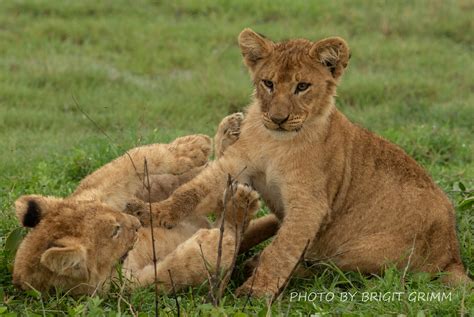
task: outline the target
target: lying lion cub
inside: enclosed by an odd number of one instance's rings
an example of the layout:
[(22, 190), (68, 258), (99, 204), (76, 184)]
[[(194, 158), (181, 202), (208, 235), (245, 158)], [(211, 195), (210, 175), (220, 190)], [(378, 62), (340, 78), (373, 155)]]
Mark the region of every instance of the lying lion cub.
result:
[(350, 122), (333, 104), (337, 85), (349, 61), (349, 48), (344, 40), (336, 37), (313, 42), (303, 39), (275, 43), (247, 28), (239, 35), (239, 46), (255, 87), (254, 100), (248, 108), (239, 139), (215, 162), (204, 172), (175, 191), (170, 198), (154, 205), (152, 209), (156, 224), (172, 228), (186, 215), (207, 213), (220, 199), (228, 174), (255, 187), (266, 203), (282, 222), (272, 243), (261, 253), (259, 266), (252, 276), (237, 290), (239, 294), (250, 293), (257, 296), (277, 293), (293, 270), (304, 251), (306, 260), (331, 260), (342, 269), (379, 274), (387, 265), (394, 264), (400, 268), (434, 273), (445, 272), (444, 280), (449, 283), (462, 283), (470, 281), (462, 264), (455, 229), (454, 209), (448, 198), (423, 169), (399, 147), (376, 135)]
[[(144, 161), (146, 157), (151, 181), (151, 201), (158, 201), (166, 197), (177, 187), (203, 170), (210, 152), (210, 139), (202, 134), (179, 138), (169, 144), (156, 144), (136, 148), (101, 168), (84, 179), (74, 193), (66, 199), (33, 195), (22, 196), (15, 203), (17, 216), (24, 227), (32, 228), (21, 244), (15, 259), (13, 277), (13, 283), (23, 289), (36, 289), (42, 291), (58, 288), (76, 294), (89, 294), (97, 290), (106, 290), (117, 263), (124, 261), (123, 268), (125, 274), (134, 282), (132, 287), (147, 285), (154, 282), (150, 228), (142, 227), (135, 217), (119, 212), (127, 207), (127, 203), (149, 195), (143, 188), (144, 173)], [(208, 229), (210, 225), (205, 217), (190, 217), (171, 230), (154, 228), (155, 246), (158, 259), (158, 280), (165, 291), (170, 290), (170, 273), (177, 288), (200, 284), (207, 279), (208, 270), (215, 266), (219, 233), (219, 229)], [(241, 223), (247, 224), (258, 207), (258, 195), (247, 186), (234, 184), (232, 196), (227, 202), (221, 269), (229, 268), (235, 251), (237, 231)], [(238, 136), (241, 114), (224, 118), (216, 137), (218, 153), (222, 153)], [(210, 265), (207, 269), (204, 261)]]

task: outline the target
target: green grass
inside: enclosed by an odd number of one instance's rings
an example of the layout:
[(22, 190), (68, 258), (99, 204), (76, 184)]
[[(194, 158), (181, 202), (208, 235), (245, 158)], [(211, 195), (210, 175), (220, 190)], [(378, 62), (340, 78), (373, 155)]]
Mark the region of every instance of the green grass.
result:
[[(135, 312), (153, 313), (153, 292), (148, 288), (131, 294), (116, 292), (102, 298), (76, 298), (60, 295), (50, 297), (17, 291), (11, 285), (12, 254), (5, 246), (6, 237), (18, 226), (11, 205), (21, 194), (68, 195), (86, 174), (121, 153), (100, 133), (75, 106), (72, 96), (76, 97), (82, 107), (111, 137), (120, 150), (149, 142), (167, 142), (177, 136), (199, 132), (213, 134), (217, 124), (224, 115), (241, 109), (248, 103), (251, 90), (250, 80), (242, 64), (236, 38), (241, 29), (248, 26), (275, 39), (302, 37), (314, 39), (335, 35), (343, 36), (352, 48), (352, 59), (338, 91), (337, 105), (350, 118), (400, 145), (428, 170), (458, 206), (465, 197), (459, 190), (459, 181), (469, 190), (474, 187), (473, 147), (474, 143), (473, 28), (474, 6), (471, 1), (317, 1), (256, 1), (250, 0), (227, 2), (181, 0), (172, 2), (149, 1), (0, 1), (0, 206), (0, 314), (53, 315), (105, 315), (130, 314), (129, 302)], [(312, 279), (293, 279), (285, 293), (271, 308), (274, 314), (369, 315), (449, 316), (464, 313), (474, 315), (474, 295), (464, 289), (449, 289), (423, 274), (410, 274), (402, 281), (403, 272), (389, 270), (383, 276), (367, 278), (356, 273), (342, 273), (330, 265)], [(181, 310), (189, 315), (232, 315), (240, 311), (246, 314), (264, 316), (267, 309), (266, 301), (234, 299), (232, 285), (218, 309), (204, 303), (206, 290), (191, 290), (179, 295)], [(457, 208), (458, 230), (463, 260), (470, 272), (474, 272), (474, 208)], [(336, 293), (333, 301), (290, 301), (293, 291)], [(362, 292), (405, 292), (399, 301), (363, 301)], [(450, 300), (410, 301), (411, 292), (451, 293)], [(173, 315), (176, 311), (174, 298), (160, 297), (161, 315)], [(353, 301), (340, 301), (341, 292), (359, 292)]]

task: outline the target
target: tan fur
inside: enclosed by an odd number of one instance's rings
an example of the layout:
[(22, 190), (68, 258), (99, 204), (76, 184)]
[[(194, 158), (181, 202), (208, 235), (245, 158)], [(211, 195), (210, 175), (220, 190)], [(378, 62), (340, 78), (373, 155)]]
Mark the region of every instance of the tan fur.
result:
[[(16, 202), (16, 211), (19, 221), (26, 227), (32, 228), (21, 244), (15, 259), (13, 281), (19, 288), (46, 291), (56, 288), (75, 294), (90, 294), (96, 291), (106, 291), (115, 272), (114, 266), (125, 258), (123, 269), (126, 275), (133, 279), (138, 278), (141, 284), (152, 283), (147, 277), (139, 272), (153, 263), (151, 228), (141, 227), (136, 218), (118, 211), (127, 207), (129, 201), (150, 198), (142, 183), (143, 179), (144, 158), (148, 163), (151, 186), (151, 201), (159, 201), (169, 196), (178, 186), (192, 178), (203, 169), (210, 151), (210, 138), (200, 135), (179, 138), (170, 144), (157, 144), (136, 148), (101, 168), (84, 179), (74, 193), (66, 199), (33, 195), (22, 196)], [(206, 271), (202, 271), (202, 259), (200, 255), (196, 256), (196, 241), (201, 244), (206, 258), (213, 262), (212, 252), (217, 250), (216, 229), (209, 231), (209, 223), (204, 217), (191, 216), (173, 229), (154, 228), (156, 255), (160, 264), (159, 277), (165, 276), (164, 289), (169, 289), (168, 266), (173, 265), (172, 271), (181, 286), (199, 284), (206, 280)], [(250, 218), (258, 207), (258, 195), (247, 187), (239, 185), (232, 201), (237, 203), (238, 207), (233, 214), (231, 208), (228, 217), (236, 214), (242, 216), (244, 203)], [(235, 140), (239, 130), (241, 115), (233, 115), (224, 119), (215, 138), (222, 143), (217, 147), (222, 151)], [(230, 218), (226, 220), (225, 249), (221, 268), (228, 268), (235, 249), (235, 226), (229, 224), (240, 224), (244, 219), (234, 220)], [(178, 260), (184, 272), (175, 264)]]
[(153, 200), (160, 200), (163, 196), (167, 197), (174, 189), (196, 175), (207, 162), (211, 149), (211, 143), (209, 137), (202, 135), (193, 135), (179, 138), (169, 144), (155, 144), (138, 147), (129, 151), (124, 155), (96, 171), (83, 180), (71, 197), (77, 201), (100, 201), (117, 210), (124, 210), (127, 202), (137, 195), (143, 198), (144, 164), (146, 158), (151, 183), (157, 183), (152, 188)]
[[(55, 287), (64, 290), (69, 290), (73, 294), (91, 294), (97, 289), (108, 287), (104, 284), (113, 272), (113, 265), (133, 247), (140, 224), (136, 218), (113, 210), (101, 203), (78, 202), (65, 199), (35, 196), (23, 196), (16, 201), (17, 215), (24, 215), (18, 219), (23, 223), (36, 212), (40, 220), (27, 235), (20, 245), (15, 258), (13, 274), (13, 283), (22, 289), (35, 289), (41, 291), (47, 291)], [(121, 231), (118, 235), (113, 236), (118, 225)]]
[[(223, 156), (195, 178), (177, 189), (168, 200), (152, 205), (156, 224), (172, 227), (188, 214), (202, 214), (214, 209), (221, 196), (228, 174), (238, 177), (239, 181), (252, 184), (282, 223), (274, 240), (261, 254), (259, 268), (238, 291), (239, 295), (250, 292), (254, 295), (275, 294), (288, 278), (309, 240), (311, 244), (305, 256), (308, 261), (331, 260), (344, 270), (356, 270), (366, 273), (379, 273), (390, 263), (402, 269), (409, 264), (408, 269), (433, 273), (447, 271), (446, 281), (453, 283), (468, 282), (461, 260), (456, 236), (454, 210), (450, 201), (424, 170), (398, 146), (350, 122), (334, 105), (337, 84), (348, 62), (350, 54), (346, 42), (339, 38), (331, 38), (315, 42), (301, 39), (278, 43), (272, 42), (246, 28), (238, 37), (245, 63), (249, 68), (255, 87), (255, 96), (243, 120), (239, 139), (227, 149)], [(297, 91), (298, 83), (310, 83), (305, 91)]]
[(217, 158), (221, 157), (226, 149), (231, 145), (239, 138), (240, 132), (240, 128), (244, 117), (243, 113), (235, 113), (224, 118), (219, 125), (214, 139), (215, 149), (215, 153)]
[[(156, 267), (158, 282), (162, 292), (171, 292), (174, 282), (175, 291), (188, 286), (198, 286), (206, 281), (209, 274), (214, 275), (217, 268), (220, 234), (220, 224), (222, 220), (217, 220), (215, 228), (198, 230), (192, 237), (185, 241), (159, 262)], [(227, 201), (226, 208), (226, 216), (224, 222), (224, 229), (222, 237), (222, 253), (219, 268), (222, 272), (226, 272), (231, 266), (238, 242), (241, 238), (240, 233), (244, 230), (258, 208), (258, 194), (249, 187), (241, 184), (235, 184), (235, 191)], [(153, 284), (155, 279), (153, 262), (149, 261), (147, 266), (142, 269), (131, 274), (131, 279), (136, 281), (135, 287)], [(138, 245), (134, 248), (138, 250), (147, 247)]]
[[(238, 242), (243, 238), (242, 245), (249, 248), (267, 239), (269, 235), (263, 236), (253, 230), (241, 237), (241, 232), (245, 231), (249, 222), (251, 230), (263, 222), (258, 220), (255, 224), (250, 221), (258, 208), (258, 194), (249, 187), (241, 184), (234, 184), (232, 193), (226, 198), (221, 196), (216, 206), (219, 218), (216, 222), (214, 228), (203, 228), (199, 230), (191, 237), (180, 244), (172, 244), (166, 251), (157, 253), (159, 260), (156, 268), (158, 281), (161, 291), (169, 293), (172, 289), (171, 276), (176, 290), (189, 286), (196, 286), (206, 282), (208, 274), (214, 274), (217, 264), (218, 247), (220, 235), (220, 225), (222, 220), (223, 200), (228, 202), (225, 209), (224, 231), (222, 238), (222, 254), (219, 269), (225, 272), (230, 268)], [(124, 264), (124, 270), (133, 284), (131, 288), (153, 284), (155, 280), (154, 267), (152, 258), (151, 234), (149, 228), (144, 228), (139, 234), (138, 242), (130, 253)], [(223, 119), (219, 125), (215, 138), (215, 151), (218, 158), (223, 154), (227, 147), (234, 143), (238, 138), (243, 117), (242, 113), (236, 113)], [(170, 240), (170, 234), (176, 227), (164, 231), (159, 227), (154, 229), (155, 236), (157, 236), (155, 246), (158, 250), (161, 246), (160, 235), (166, 235), (166, 239)], [(138, 212), (143, 215), (147, 214), (148, 205), (136, 200), (128, 212)], [(145, 225), (150, 225), (146, 216), (142, 221)], [(196, 220), (188, 220), (188, 222), (196, 223)], [(223, 191), (218, 192), (224, 196)]]
[(266, 240), (274, 236), (277, 232), (279, 228), (280, 224), (280, 220), (273, 214), (269, 214), (262, 217), (255, 219), (251, 221), (249, 226), (246, 230), (244, 234), (242, 242), (240, 246), (239, 252), (241, 253), (245, 252), (249, 250), (253, 247), (261, 242)]
[[(207, 136), (195, 135), (177, 139), (169, 144), (157, 144), (135, 148), (126, 154), (107, 164), (84, 179), (73, 194), (65, 199), (52, 197), (34, 196), (21, 196), (16, 203), (16, 210), (18, 218), (23, 225), (32, 228), (22, 243), (15, 258), (13, 278), (14, 283), (24, 289), (34, 288), (41, 291), (46, 291), (55, 287), (77, 294), (90, 293), (97, 289), (106, 289), (106, 282), (114, 271), (114, 266), (133, 246), (137, 239), (142, 240), (141, 244), (148, 239), (149, 231), (145, 228), (139, 229), (140, 223), (135, 217), (119, 212), (125, 209), (128, 201), (145, 196), (143, 184), (144, 174), (144, 158), (147, 161), (152, 189), (151, 196), (152, 201), (158, 201), (167, 197), (178, 186), (196, 175), (204, 166), (210, 153), (211, 141)], [(154, 230), (159, 241), (157, 251), (159, 257), (164, 257), (201, 228), (209, 227), (209, 223), (203, 217), (192, 217), (172, 230), (158, 228)], [(130, 267), (144, 267), (148, 262), (148, 250), (138, 252), (134, 250), (134, 257), (127, 262)], [(120, 227), (117, 237), (112, 237), (118, 225)]]

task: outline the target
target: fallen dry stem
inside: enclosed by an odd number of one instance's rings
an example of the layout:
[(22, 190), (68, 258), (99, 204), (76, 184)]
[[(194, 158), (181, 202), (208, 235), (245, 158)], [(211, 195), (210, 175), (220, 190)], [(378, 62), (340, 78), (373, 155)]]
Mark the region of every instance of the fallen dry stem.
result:
[(180, 307), (176, 292), (175, 284), (174, 283), (174, 279), (173, 281), (171, 270), (168, 270), (168, 272), (172, 288), (173, 293), (173, 297), (174, 297), (177, 309), (177, 316), (180, 317)]
[[(289, 282), (289, 281), (296, 270), (298, 266), (303, 260), (310, 243), (310, 240), (308, 239), (304, 248), (298, 260), (292, 269), (290, 273), (286, 279), (278, 289), (276, 293), (271, 297), (271, 306), (274, 302), (283, 292), (286, 288)], [(278, 286), (279, 284), (279, 280), (277, 284)]]
[[(149, 214), (150, 226), (152, 245), (153, 265), (154, 269), (154, 279), (155, 301), (155, 316), (159, 315), (158, 309), (159, 305), (158, 292), (158, 288), (157, 267), (156, 269), (157, 261), (155, 243), (152, 211), (151, 194), (151, 188), (147, 160), (145, 157), (144, 162), (144, 173), (146, 180), (146, 185), (145, 187), (147, 191), (148, 197)], [(144, 184), (145, 186), (145, 181)]]

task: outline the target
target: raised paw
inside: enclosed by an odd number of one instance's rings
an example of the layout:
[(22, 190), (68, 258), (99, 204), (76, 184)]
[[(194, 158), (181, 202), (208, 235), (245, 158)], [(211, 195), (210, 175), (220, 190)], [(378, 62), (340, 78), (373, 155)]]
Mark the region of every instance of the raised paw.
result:
[(239, 112), (226, 116), (220, 123), (216, 134), (215, 139), (216, 152), (217, 156), (221, 156), (228, 147), (237, 141), (240, 135), (241, 128), (241, 124), (244, 118), (244, 114)]
[(224, 138), (228, 138), (234, 141), (238, 139), (238, 137), (240, 134), (240, 130), (241, 124), (244, 118), (244, 117), (243, 113), (239, 112), (240, 113), (236, 113), (226, 116), (220, 123), (218, 129), (218, 133), (222, 134)]
[(211, 150), (211, 139), (205, 135), (191, 135), (189, 136), (181, 137), (169, 144), (169, 150), (173, 155), (177, 169), (176, 173), (183, 173), (193, 168), (201, 166), (207, 163)]
[(258, 209), (259, 205), (259, 194), (248, 185), (244, 184), (235, 183), (229, 186), (224, 197), (224, 201), (226, 208), (226, 215), (225, 217), (227, 222), (232, 223), (242, 224), (245, 226), (247, 226), (250, 220)]
[(245, 208), (252, 211), (258, 207), (259, 195), (249, 184), (243, 184), (237, 183), (233, 185), (233, 189), (232, 196), (227, 203), (228, 205), (232, 205), (232, 207)]

